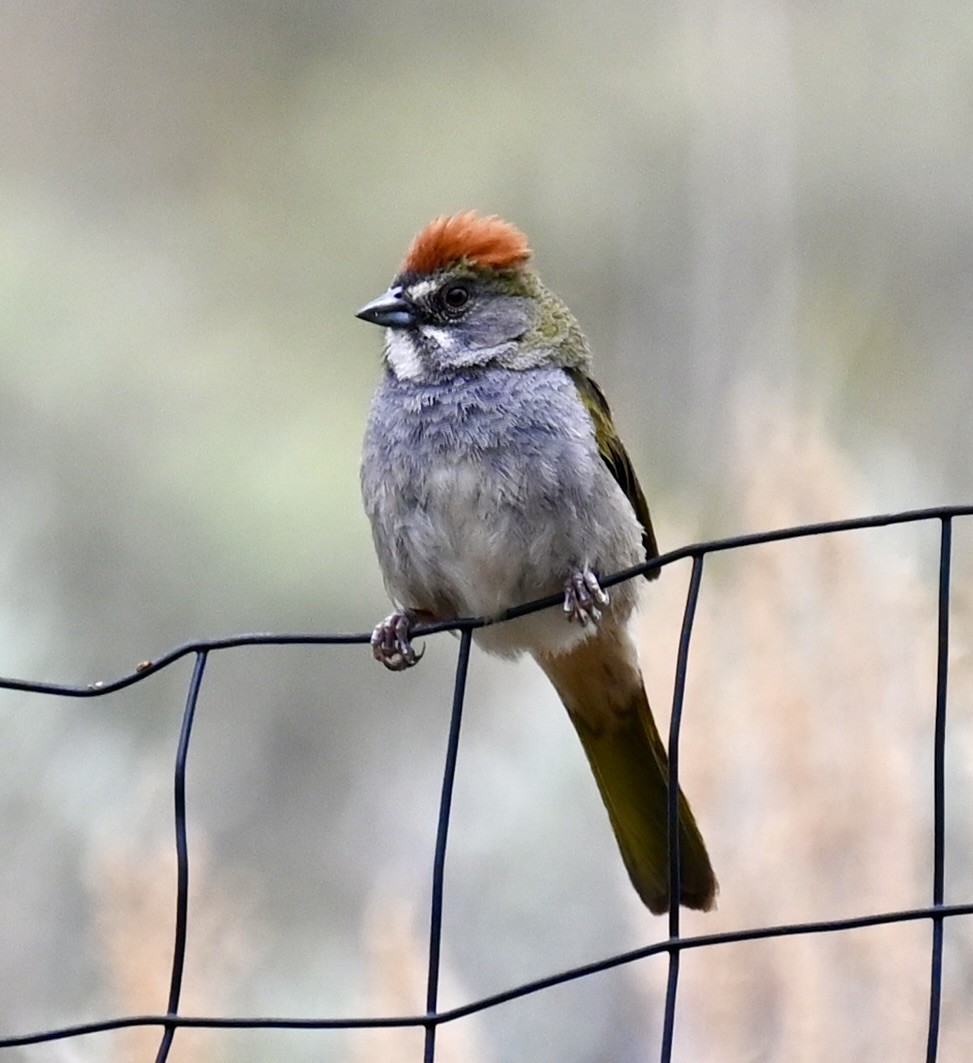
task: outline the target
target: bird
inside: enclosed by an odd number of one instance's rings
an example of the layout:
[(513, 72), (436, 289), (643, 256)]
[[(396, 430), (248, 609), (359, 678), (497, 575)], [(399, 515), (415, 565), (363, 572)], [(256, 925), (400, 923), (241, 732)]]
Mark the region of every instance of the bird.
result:
[[(362, 307), (355, 316), (385, 329), (383, 371), (368, 412), (360, 472), (362, 495), (384, 581), (396, 609), (375, 627), (370, 643), (374, 657), (393, 672), (414, 666), (420, 658), (411, 638), (416, 625), (473, 617), (496, 621), (511, 607), (555, 595), (559, 605), (477, 628), (473, 639), (484, 650), (507, 658), (530, 654), (552, 682), (582, 743), (632, 885), (649, 911), (660, 915), (670, 908), (667, 753), (649, 705), (629, 624), (639, 596), (634, 578), (603, 589), (600, 579), (659, 555), (648, 506), (603, 392), (592, 378), (589, 344), (569, 307), (544, 285), (529, 263), (533, 253), (522, 230), (499, 217), (471, 211), (439, 215), (418, 232), (388, 290)], [(685, 795), (678, 793), (679, 904), (702, 911), (714, 907), (718, 886), (706, 847)], [(650, 581), (660, 574), (657, 567), (643, 572)]]

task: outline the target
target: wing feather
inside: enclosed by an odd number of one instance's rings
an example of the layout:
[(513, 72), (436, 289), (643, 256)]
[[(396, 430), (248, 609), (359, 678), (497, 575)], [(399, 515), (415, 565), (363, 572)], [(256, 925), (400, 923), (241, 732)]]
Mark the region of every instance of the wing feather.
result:
[[(608, 403), (599, 386), (580, 369), (569, 368), (565, 370), (576, 386), (580, 398), (592, 419), (599, 454), (628, 499), (643, 529), (643, 543), (647, 561), (657, 557), (659, 552), (651, 522), (648, 506), (631, 461), (616, 431)], [(658, 577), (659, 569), (645, 573), (647, 580)]]

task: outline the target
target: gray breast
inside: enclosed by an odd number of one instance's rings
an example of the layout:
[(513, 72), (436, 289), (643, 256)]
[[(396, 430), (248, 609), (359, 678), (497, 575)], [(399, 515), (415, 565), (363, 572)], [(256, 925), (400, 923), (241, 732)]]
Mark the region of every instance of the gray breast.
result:
[(559, 590), (570, 571), (587, 566), (618, 568), (637, 559), (638, 526), (630, 507), (599, 459), (589, 421), (571, 382), (559, 368), (546, 368), (524, 371), (488, 370), (438, 386), (409, 384), (388, 376), (375, 395), (366, 436), (362, 472), (363, 493), (389, 593), (402, 605), (431, 609), (441, 615), (495, 615), (508, 606)]

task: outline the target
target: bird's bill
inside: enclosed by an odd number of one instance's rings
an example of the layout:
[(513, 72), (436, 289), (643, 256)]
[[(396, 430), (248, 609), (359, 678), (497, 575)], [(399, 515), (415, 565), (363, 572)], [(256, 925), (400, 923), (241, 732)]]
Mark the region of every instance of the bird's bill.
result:
[(357, 312), (356, 317), (368, 322), (387, 327), (406, 327), (414, 324), (416, 318), (414, 306), (404, 297), (401, 287), (391, 288), (382, 295), (368, 303)]

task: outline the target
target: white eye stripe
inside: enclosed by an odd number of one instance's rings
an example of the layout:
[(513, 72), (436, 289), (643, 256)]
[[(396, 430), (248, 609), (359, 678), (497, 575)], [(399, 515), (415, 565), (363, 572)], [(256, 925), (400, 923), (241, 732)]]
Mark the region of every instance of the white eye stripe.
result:
[(440, 286), (440, 282), (432, 279), (419, 281), (409, 287), (406, 292), (409, 298), (414, 301), (420, 301), (435, 292)]

